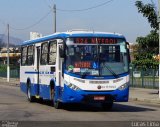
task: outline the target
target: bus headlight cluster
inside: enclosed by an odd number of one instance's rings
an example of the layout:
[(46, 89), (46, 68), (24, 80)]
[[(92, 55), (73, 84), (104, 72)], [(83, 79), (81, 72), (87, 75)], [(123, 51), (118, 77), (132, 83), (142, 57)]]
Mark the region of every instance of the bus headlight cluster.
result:
[(70, 88), (77, 91), (78, 90), (80, 90), (80, 88), (75, 85), (71, 83), (67, 86)]
[(73, 84), (68, 82), (65, 80), (64, 79), (64, 83), (70, 88), (74, 90), (82, 90), (80, 88)]
[(127, 88), (128, 87), (128, 83), (126, 83), (122, 85), (117, 89), (122, 90), (123, 90)]

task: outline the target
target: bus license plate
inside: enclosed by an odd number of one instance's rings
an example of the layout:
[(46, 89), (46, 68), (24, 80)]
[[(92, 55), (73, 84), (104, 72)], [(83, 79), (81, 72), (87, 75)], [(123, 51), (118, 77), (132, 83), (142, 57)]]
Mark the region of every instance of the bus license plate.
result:
[(94, 100), (105, 100), (105, 96), (94, 96)]

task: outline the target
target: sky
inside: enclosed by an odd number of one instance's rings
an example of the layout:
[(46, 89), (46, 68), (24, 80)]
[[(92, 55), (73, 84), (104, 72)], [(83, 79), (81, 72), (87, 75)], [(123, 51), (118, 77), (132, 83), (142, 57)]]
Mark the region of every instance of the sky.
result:
[[(43, 36), (53, 34), (54, 23), (53, 22), (54, 20), (53, 11), (51, 11), (51, 8), (55, 2), (57, 9), (57, 32), (64, 32), (68, 30), (75, 29), (85, 29), (104, 32), (114, 32), (123, 34), (126, 38), (129, 43), (135, 43), (138, 36), (145, 36), (149, 33), (151, 29), (149, 24), (146, 18), (144, 18), (142, 14), (138, 13), (138, 11), (135, 5), (135, 0), (0, 0), (0, 34), (7, 34), (7, 24), (11, 25), (10, 26), (10, 34), (11, 36), (19, 38), (23, 40), (29, 40), (29, 32), (37, 32), (42, 33)], [(59, 11), (59, 9), (64, 10), (80, 10), (96, 6), (108, 1), (112, 1), (105, 4), (107, 5), (100, 6), (96, 8), (85, 11), (77, 11), (79, 12), (71, 11)], [(151, 0), (141, 0), (145, 3), (151, 3)], [(153, 0), (157, 7), (158, 5), (158, 0)]]

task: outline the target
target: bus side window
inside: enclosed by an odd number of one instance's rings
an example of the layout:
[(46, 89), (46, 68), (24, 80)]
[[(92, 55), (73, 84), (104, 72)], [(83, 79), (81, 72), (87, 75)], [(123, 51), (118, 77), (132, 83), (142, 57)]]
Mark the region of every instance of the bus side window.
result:
[(55, 64), (56, 62), (56, 54), (57, 50), (56, 52), (57, 46), (56, 42), (58, 41), (54, 40), (56, 41), (51, 41), (49, 45), (49, 64)]
[(27, 64), (27, 47), (23, 47), (22, 49), (21, 58), (21, 65), (24, 66)]
[(29, 65), (33, 65), (34, 63), (34, 55), (33, 57), (34, 53), (34, 46), (30, 46), (28, 47), (27, 60), (27, 64)]
[(42, 44), (41, 47), (41, 62), (40, 60), (41, 65), (44, 65), (48, 64), (48, 42), (46, 42)]

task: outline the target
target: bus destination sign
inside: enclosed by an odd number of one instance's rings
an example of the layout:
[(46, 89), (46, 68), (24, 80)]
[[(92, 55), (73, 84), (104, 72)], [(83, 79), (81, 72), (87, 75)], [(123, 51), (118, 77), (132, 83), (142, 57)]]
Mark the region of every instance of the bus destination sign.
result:
[(117, 42), (117, 38), (74, 38), (74, 43), (79, 44), (116, 44)]

